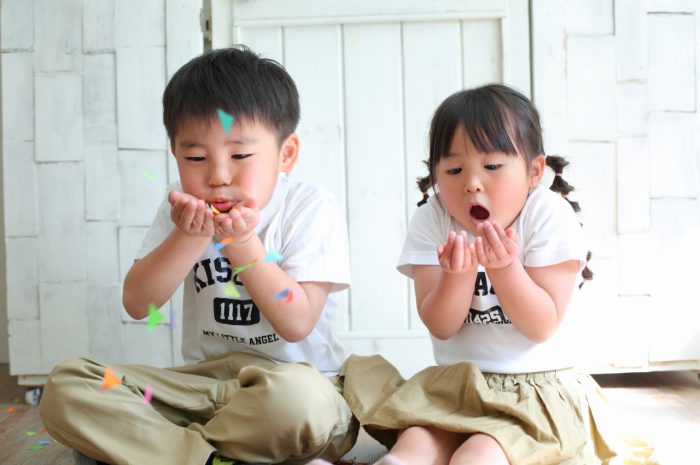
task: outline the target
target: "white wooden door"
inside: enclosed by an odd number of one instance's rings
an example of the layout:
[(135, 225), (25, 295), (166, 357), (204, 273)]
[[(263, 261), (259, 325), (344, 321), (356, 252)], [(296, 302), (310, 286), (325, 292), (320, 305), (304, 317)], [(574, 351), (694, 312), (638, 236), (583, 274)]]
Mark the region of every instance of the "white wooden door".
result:
[(414, 179), (425, 174), (429, 120), (437, 105), (454, 91), (488, 82), (507, 82), (530, 95), (528, 2), (524, 0), (338, 1), (215, 0), (212, 5), (212, 42), (215, 48), (237, 43), (246, 44), (256, 52), (281, 62), (295, 79), (300, 93), (302, 118), (298, 130), (302, 147), (300, 161), (291, 176), (324, 185), (336, 194), (347, 213), (351, 251), (352, 283), (338, 327), (348, 350), (357, 353), (382, 353), (407, 374), (433, 362), (427, 332), (416, 315), (412, 284), (394, 269), (408, 222), (420, 197)]

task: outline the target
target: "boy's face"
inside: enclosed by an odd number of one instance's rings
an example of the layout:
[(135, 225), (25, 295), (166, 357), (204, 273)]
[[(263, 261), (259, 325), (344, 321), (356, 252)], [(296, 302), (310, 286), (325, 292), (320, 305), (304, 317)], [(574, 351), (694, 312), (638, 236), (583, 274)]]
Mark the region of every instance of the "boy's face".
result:
[(171, 145), (172, 151), (176, 159), (179, 173), (184, 192), (198, 198), (202, 198), (221, 212), (227, 212), (238, 202), (248, 199), (255, 199), (259, 209), (263, 209), (271, 197), (280, 172), (291, 172), (297, 160), (299, 145), (298, 137), (293, 132), (280, 146), (276, 132), (271, 130), (265, 125), (248, 118), (236, 119), (227, 135), (215, 113), (207, 124), (202, 118), (189, 118), (181, 124)]
[(477, 224), (486, 220), (497, 223), (504, 229), (511, 225), (520, 212), (527, 198), (529, 189), (534, 187), (539, 183), (544, 157), (540, 156), (533, 160), (532, 166), (529, 170), (523, 157), (500, 152), (484, 153), (478, 151), (468, 136), (462, 125), (455, 131), (448, 155), (443, 157), (437, 164), (437, 182), (441, 201), (453, 218), (473, 235), (478, 235)]

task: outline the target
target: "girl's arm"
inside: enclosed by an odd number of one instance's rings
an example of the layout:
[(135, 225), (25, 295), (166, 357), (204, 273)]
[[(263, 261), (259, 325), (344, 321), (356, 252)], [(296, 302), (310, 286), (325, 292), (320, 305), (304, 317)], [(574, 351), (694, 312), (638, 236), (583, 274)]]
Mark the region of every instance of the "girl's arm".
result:
[(413, 267), (413, 271), (417, 305), (419, 315), (433, 336), (442, 340), (448, 339), (458, 332), (463, 325), (470, 308), (470, 304), (473, 296), (478, 264), (473, 246), (469, 241), (465, 233), (459, 234), (451, 232), (446, 243), (439, 245), (438, 252), (441, 266), (427, 265), (417, 265)]
[(556, 330), (564, 315), (573, 291), (578, 270), (578, 260), (570, 260), (554, 265), (542, 267), (524, 267), (518, 258), (518, 239), (512, 229), (505, 231), (498, 225), (485, 222), (479, 225), (483, 234), (477, 238), (475, 248), (479, 262), (485, 267), (500, 304), (509, 320), (527, 337), (536, 342), (542, 342), (548, 339)]

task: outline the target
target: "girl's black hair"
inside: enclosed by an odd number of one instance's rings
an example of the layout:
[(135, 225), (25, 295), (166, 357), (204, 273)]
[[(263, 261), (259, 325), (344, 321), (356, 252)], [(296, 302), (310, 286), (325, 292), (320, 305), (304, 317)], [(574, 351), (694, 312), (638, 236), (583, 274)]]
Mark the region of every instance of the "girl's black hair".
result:
[(181, 123), (190, 118), (201, 118), (208, 122), (216, 116), (218, 108), (238, 118), (245, 117), (260, 122), (277, 132), (279, 144), (296, 130), (300, 115), (299, 98), (296, 86), (292, 78), (278, 62), (270, 59), (262, 58), (242, 44), (231, 48), (219, 49), (207, 52), (191, 60), (179, 69), (170, 80), (163, 94), (163, 121), (172, 144)]
[[(429, 159), (423, 162), (428, 166), (428, 176), (417, 178), (417, 185), (423, 197), (418, 206), (427, 202), (430, 188), (434, 190), (437, 178), (437, 164), (448, 152), (457, 128), (463, 125), (468, 137), (479, 151), (487, 153), (498, 152), (524, 157), (527, 165), (539, 155), (544, 153), (541, 124), (538, 112), (530, 100), (518, 91), (503, 84), (489, 84), (480, 87), (456, 92), (445, 99), (437, 108), (432, 118), (429, 137)], [(569, 163), (560, 157), (547, 157), (546, 162), (555, 172), (555, 179), (550, 189), (562, 194), (576, 212), (580, 211), (578, 203), (568, 200), (567, 195), (574, 188), (561, 178), (563, 167)], [(593, 274), (587, 266), (582, 271), (583, 281), (592, 279)], [(587, 255), (587, 263), (591, 256), (590, 250)]]

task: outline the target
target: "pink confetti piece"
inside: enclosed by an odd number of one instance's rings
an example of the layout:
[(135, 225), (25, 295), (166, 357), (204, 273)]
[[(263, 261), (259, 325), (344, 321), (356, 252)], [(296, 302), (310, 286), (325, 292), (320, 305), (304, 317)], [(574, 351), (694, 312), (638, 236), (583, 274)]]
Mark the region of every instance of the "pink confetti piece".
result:
[(152, 398), (153, 390), (151, 384), (147, 385), (146, 389), (144, 393), (144, 397), (143, 401), (145, 405), (151, 404), (150, 403)]

